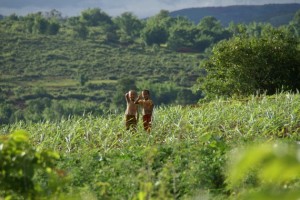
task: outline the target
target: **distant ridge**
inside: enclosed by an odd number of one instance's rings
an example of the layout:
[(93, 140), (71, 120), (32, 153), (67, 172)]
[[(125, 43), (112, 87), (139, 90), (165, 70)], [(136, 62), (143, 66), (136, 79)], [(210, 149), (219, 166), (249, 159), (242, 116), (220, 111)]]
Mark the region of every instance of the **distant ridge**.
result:
[(175, 11), (170, 12), (170, 16), (174, 17), (181, 16), (185, 16), (195, 23), (198, 24), (200, 20), (204, 17), (208, 16), (212, 16), (219, 20), (223, 26), (228, 26), (230, 22), (236, 23), (243, 23), (247, 24), (251, 22), (266, 22), (270, 23), (274, 26), (278, 26), (282, 25), (287, 24), (292, 20), (295, 14), (300, 8), (300, 4), (296, 3), (292, 3), (290, 4), (276, 4), (254, 5), (243, 5), (220, 7), (211, 7), (191, 8), (183, 9)]

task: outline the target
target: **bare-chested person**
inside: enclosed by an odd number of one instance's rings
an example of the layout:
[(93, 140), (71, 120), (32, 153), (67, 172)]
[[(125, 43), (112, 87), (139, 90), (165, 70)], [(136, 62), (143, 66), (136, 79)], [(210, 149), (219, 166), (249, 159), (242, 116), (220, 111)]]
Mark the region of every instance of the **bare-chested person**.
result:
[(138, 106), (139, 105), (135, 104), (136, 93), (134, 90), (130, 90), (129, 92), (125, 94), (125, 98), (127, 103), (127, 107), (125, 113), (125, 120), (126, 130), (133, 130), (135, 131), (137, 127), (138, 113)]
[(143, 122), (144, 130), (147, 130), (145, 131), (150, 132), (151, 128), (152, 119), (152, 115), (154, 106), (153, 102), (150, 98), (150, 91), (148, 90), (143, 90), (141, 94), (138, 97), (135, 102), (136, 104), (140, 104), (142, 106)]

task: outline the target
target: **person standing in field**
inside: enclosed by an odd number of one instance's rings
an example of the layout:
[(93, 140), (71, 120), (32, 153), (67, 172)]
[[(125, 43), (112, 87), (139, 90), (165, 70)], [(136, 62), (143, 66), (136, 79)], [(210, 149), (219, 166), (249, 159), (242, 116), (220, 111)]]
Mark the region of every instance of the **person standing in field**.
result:
[(129, 92), (125, 94), (125, 98), (127, 105), (127, 107), (125, 113), (125, 120), (126, 130), (131, 130), (136, 131), (138, 116), (138, 106), (135, 102), (136, 97), (136, 93), (134, 90), (130, 90)]
[(135, 104), (137, 104), (141, 105), (142, 109), (143, 119), (143, 126), (145, 131), (150, 132), (152, 123), (152, 116), (154, 105), (153, 101), (150, 98), (150, 91), (148, 90), (143, 90), (142, 92), (135, 101)]

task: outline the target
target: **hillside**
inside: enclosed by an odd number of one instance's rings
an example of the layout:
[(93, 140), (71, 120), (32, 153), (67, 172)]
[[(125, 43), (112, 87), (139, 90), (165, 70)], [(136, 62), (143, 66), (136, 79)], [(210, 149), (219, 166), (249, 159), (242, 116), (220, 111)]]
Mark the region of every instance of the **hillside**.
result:
[[(21, 120), (36, 122), (46, 120), (59, 120), (63, 117), (92, 113), (98, 115), (110, 112), (125, 112), (124, 94), (129, 90), (133, 89), (140, 91), (144, 89), (151, 89), (151, 96), (157, 106), (164, 105), (185, 105), (197, 103), (206, 93), (199, 90), (197, 81), (200, 76), (204, 77), (206, 73), (204, 69), (200, 67), (205, 59), (209, 57), (214, 45), (223, 40), (227, 40), (239, 33), (221, 26), (217, 22), (212, 26), (206, 23), (202, 27), (194, 24), (189, 20), (184, 20), (168, 16), (168, 12), (163, 12), (145, 22), (130, 14), (114, 19), (104, 13), (99, 9), (88, 9), (81, 16), (64, 19), (58, 13), (53, 13), (53, 17), (49, 18), (41, 13), (20, 17), (12, 15), (0, 21), (0, 41), (1, 45), (0, 58), (0, 124), (6, 124)], [(269, 31), (274, 28), (260, 23), (254, 30), (252, 26), (247, 29), (247, 34), (256, 36), (265, 30)], [(291, 33), (298, 28), (285, 26)]]
[[(168, 95), (170, 92), (177, 96), (178, 88), (189, 90), (194, 83), (199, 74), (199, 54), (182, 54), (162, 48), (144, 47), (140, 45), (123, 46), (116, 44), (106, 44), (101, 41), (79, 40), (74, 40), (61, 36), (43, 36), (8, 33), (2, 32), (0, 40), (2, 45), (0, 67), (0, 102), (7, 105), (13, 105), (17, 110), (16, 112), (25, 113), (24, 109), (30, 107), (28, 102), (32, 100), (32, 106), (36, 108), (37, 100), (44, 98), (48, 103), (43, 102), (40, 106), (43, 110), (48, 106), (55, 105), (55, 101), (61, 104), (69, 105), (67, 111), (65, 112), (58, 108), (57, 113), (73, 113), (75, 108), (77, 114), (92, 111), (98, 114), (105, 110), (109, 109), (114, 100), (119, 106), (115, 108), (123, 112), (124, 102), (123, 90), (127, 90), (131, 89), (132, 85), (125, 85), (119, 80), (129, 81), (133, 80), (138, 88), (151, 86), (152, 90), (158, 90), (153, 97), (156, 102), (163, 103), (164, 96), (159, 96), (159, 90), (161, 95)], [(7, 108), (9, 113), (14, 112), (11, 108)], [(194, 99), (195, 103), (199, 97), (195, 97)], [(1, 123), (7, 121), (2, 118)], [(53, 114), (55, 109), (51, 108)], [(116, 99), (116, 94), (120, 95)]]
[(247, 24), (251, 22), (259, 22), (270, 23), (274, 26), (278, 26), (282, 25), (287, 24), (292, 20), (295, 14), (300, 8), (300, 4), (294, 3), (296, 4), (277, 4), (255, 5), (228, 6), (226, 7), (213, 7), (193, 8), (189, 8), (170, 12), (171, 17), (181, 16), (185, 16), (197, 24), (202, 18), (208, 16), (212, 16), (219, 20), (223, 26), (228, 26), (229, 22), (238, 23), (243, 23)]

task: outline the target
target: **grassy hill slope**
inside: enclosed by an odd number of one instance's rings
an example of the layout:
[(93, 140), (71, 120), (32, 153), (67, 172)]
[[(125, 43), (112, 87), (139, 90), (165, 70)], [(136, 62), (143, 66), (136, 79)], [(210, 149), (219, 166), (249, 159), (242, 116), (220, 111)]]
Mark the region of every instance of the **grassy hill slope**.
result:
[[(170, 84), (176, 87), (188, 89), (194, 84), (199, 74), (199, 65), (201, 54), (184, 54), (170, 51), (164, 48), (150, 47), (144, 47), (138, 44), (127, 46), (112, 44), (107, 44), (100, 40), (80, 40), (70, 39), (65, 36), (53, 36), (18, 34), (11, 33), (4, 30), (0, 34), (0, 41), (2, 45), (0, 53), (0, 86), (2, 93), (2, 99), (9, 103), (13, 103), (22, 109), (27, 100), (34, 99), (41, 93), (48, 98), (58, 100), (85, 100), (85, 104), (92, 103), (105, 105), (107, 108), (111, 104), (112, 98), (118, 86), (118, 81), (121, 79), (134, 78), (138, 87), (142, 87), (148, 85), (156, 85), (161, 87), (165, 84)], [(83, 85), (81, 85), (80, 78), (85, 76), (88, 81)]]

